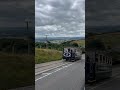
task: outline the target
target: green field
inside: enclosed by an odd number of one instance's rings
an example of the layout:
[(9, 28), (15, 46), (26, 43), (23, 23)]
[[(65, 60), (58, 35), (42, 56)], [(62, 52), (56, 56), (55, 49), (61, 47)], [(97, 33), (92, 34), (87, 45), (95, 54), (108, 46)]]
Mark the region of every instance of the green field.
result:
[[(73, 46), (75, 45), (73, 44), (77, 44), (78, 46), (85, 47), (85, 40), (72, 40), (70, 41), (64, 42), (60, 44), (51, 43), (50, 42), (48, 46), (50, 47), (48, 47), (49, 49), (44, 49), (46, 48), (46, 44), (45, 43), (41, 43), (37, 42), (36, 44), (35, 55), (35, 62), (36, 64), (41, 63), (49, 62), (52, 61), (61, 60), (62, 58), (62, 51), (64, 47)], [(53, 49), (50, 49), (51, 47)], [(39, 48), (40, 47), (42, 48)]]
[(85, 47), (85, 40), (75, 40), (71, 42), (71, 44), (74, 43), (76, 43), (80, 46)]
[(61, 60), (62, 58), (62, 52), (60, 51), (49, 49), (42, 49), (36, 48), (35, 51), (35, 62), (36, 64), (41, 63), (49, 62), (52, 61)]
[(0, 78), (0, 90), (8, 90), (8, 88), (15, 88), (24, 86), (28, 86), (32, 84), (34, 84), (34, 56), (28, 55), (15, 55), (4, 53), (0, 53), (0, 73), (1, 71)]

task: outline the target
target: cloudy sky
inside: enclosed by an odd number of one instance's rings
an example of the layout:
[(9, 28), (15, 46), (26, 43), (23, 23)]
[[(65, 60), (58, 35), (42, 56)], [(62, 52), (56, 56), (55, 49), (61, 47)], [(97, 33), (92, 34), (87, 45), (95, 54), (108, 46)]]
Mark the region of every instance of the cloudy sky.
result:
[(93, 27), (98, 26), (104, 26), (102, 27), (107, 26), (107, 27), (116, 26), (120, 26), (120, 22), (119, 24), (120, 20), (120, 1), (118, 0), (87, 0), (86, 3), (86, 10), (85, 15), (86, 13), (85, 18), (86, 16), (86, 21), (85, 23), (87, 27), (89, 26)]
[(83, 36), (84, 38), (85, 32), (85, 0), (36, 0), (35, 3), (35, 36), (38, 37), (45, 37), (43, 36), (48, 35), (50, 37), (54, 37), (58, 36), (59, 37), (64, 36), (62, 37), (67, 36), (65, 37), (78, 36), (78, 37)]
[(34, 0), (0, 0), (0, 7), (1, 5), (0, 12), (0, 28), (3, 27), (24, 27), (26, 26), (25, 21), (25, 20), (29, 18), (32, 22), (33, 21), (34, 13), (35, 13), (34, 8)]
[[(35, 15), (35, 4), (34, 2), (36, 1), (32, 0), (0, 0), (0, 8), (1, 6), (0, 11), (0, 37), (7, 37), (5, 36), (9, 37), (7, 36), (14, 37), (21, 37), (26, 36), (26, 34), (28, 35), (29, 34), (33, 36), (34, 36), (34, 31), (35, 23), (34, 25), (35, 17), (34, 19)], [(29, 30), (26, 29), (26, 25), (27, 26), (25, 21), (28, 20), (28, 18), (30, 22), (29, 25)]]

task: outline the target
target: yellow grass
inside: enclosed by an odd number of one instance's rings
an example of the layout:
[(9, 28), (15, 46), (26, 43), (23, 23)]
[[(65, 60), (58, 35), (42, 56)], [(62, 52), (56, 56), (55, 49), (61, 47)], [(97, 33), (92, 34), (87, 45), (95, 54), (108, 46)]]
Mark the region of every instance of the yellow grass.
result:
[(35, 51), (35, 63), (43, 63), (52, 61), (61, 60), (62, 58), (62, 52), (56, 50), (46, 49), (40, 49), (36, 48)]

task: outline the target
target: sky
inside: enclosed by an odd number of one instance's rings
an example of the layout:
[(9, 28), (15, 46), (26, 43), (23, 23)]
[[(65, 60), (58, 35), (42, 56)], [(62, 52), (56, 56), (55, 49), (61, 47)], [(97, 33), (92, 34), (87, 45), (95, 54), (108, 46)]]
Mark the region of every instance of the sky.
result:
[(48, 35), (50, 37), (84, 37), (85, 35), (85, 0), (36, 0), (35, 3), (35, 36), (36, 38), (41, 37), (45, 37), (45, 35)]
[[(35, 25), (34, 27), (35, 23), (34, 25), (35, 21), (35, 4), (34, 2), (36, 1), (32, 0), (0, 0), (0, 8), (1, 6), (0, 11), (0, 37), (23, 37), (25, 36), (26, 38), (26, 33), (28, 36), (28, 33), (30, 37), (31, 35), (34, 36), (34, 32), (35, 28), (34, 30)], [(26, 29), (26, 20), (29, 20), (30, 21), (29, 26), (29, 30)]]
[[(46, 34), (52, 37), (57, 36), (84, 36), (85, 34), (85, 24), (87, 27), (89, 26), (93, 27), (98, 26), (109, 26), (107, 27), (114, 26), (120, 26), (120, 1), (118, 0), (86, 0), (86, 6), (85, 4), (85, 0), (0, 0), (0, 7), (1, 5), (0, 12), (0, 31), (5, 29), (2, 28), (4, 28), (10, 30), (15, 27), (16, 28), (26, 27), (26, 25), (25, 20), (28, 19), (31, 21), (29, 25), (30, 28), (30, 26), (34, 27), (34, 14), (35, 16), (35, 36), (38, 37), (45, 36)], [(86, 13), (85, 10), (85, 6), (86, 8)], [(16, 29), (16, 30), (17, 31), (19, 29)], [(86, 21), (85, 19), (86, 17)], [(1, 31), (0, 33), (1, 35)]]
[(88, 26), (91, 27), (96, 27), (94, 26), (99, 27), (105, 27), (103, 26), (107, 27), (116, 26), (120, 26), (120, 22), (119, 24), (120, 20), (120, 1), (118, 0), (87, 0), (86, 3), (86, 13), (85, 11), (86, 16), (85, 14), (86, 19), (85, 23), (88, 28)]
[[(7, 28), (22, 27), (26, 27), (25, 20), (28, 19), (32, 21), (33, 21), (34, 18), (33, 17), (35, 12), (34, 9), (34, 0), (0, 0), (0, 7), (1, 5), (0, 12), (0, 29), (2, 26), (2, 28), (6, 27), (5, 28), (9, 27)], [(30, 22), (33, 23), (35, 22)]]

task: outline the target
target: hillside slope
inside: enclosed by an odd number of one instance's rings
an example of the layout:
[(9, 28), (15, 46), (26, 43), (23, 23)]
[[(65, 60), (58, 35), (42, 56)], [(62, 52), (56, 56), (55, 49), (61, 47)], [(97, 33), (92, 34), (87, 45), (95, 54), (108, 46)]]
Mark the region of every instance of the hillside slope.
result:
[(36, 48), (35, 51), (35, 63), (43, 63), (52, 61), (61, 60), (62, 58), (62, 52), (60, 51), (49, 49), (42, 49)]

